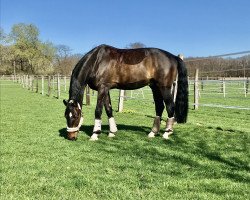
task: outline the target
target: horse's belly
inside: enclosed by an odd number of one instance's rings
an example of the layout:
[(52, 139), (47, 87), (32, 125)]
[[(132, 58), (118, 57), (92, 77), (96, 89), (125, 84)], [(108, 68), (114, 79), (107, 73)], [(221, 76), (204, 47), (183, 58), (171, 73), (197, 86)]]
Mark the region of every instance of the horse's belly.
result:
[(151, 82), (148, 80), (142, 80), (140, 81), (133, 82), (127, 83), (117, 83), (115, 87), (115, 88), (119, 89), (128, 90), (132, 90), (141, 88), (149, 84)]

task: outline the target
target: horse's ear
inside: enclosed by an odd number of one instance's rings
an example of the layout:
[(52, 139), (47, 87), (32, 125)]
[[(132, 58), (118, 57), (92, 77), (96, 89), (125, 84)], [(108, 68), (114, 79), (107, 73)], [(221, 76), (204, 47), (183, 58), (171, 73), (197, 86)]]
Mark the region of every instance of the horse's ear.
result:
[(68, 103), (68, 101), (64, 99), (63, 102), (66, 107)]

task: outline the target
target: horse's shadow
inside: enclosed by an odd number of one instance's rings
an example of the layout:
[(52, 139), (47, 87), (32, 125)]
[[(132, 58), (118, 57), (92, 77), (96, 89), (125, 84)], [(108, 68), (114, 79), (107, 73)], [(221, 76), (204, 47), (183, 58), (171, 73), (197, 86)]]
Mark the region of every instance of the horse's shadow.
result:
[[(117, 125), (118, 131), (129, 131), (143, 133), (147, 135), (150, 131), (151, 129), (149, 127), (141, 126), (135, 126), (129, 125), (119, 124)], [(80, 132), (87, 135), (87, 136), (91, 137), (94, 125), (84, 125), (80, 128)], [(65, 128), (63, 128), (59, 130), (59, 136), (64, 138), (67, 139), (67, 129)], [(108, 133), (109, 130), (109, 126), (107, 125), (102, 125), (102, 133)]]

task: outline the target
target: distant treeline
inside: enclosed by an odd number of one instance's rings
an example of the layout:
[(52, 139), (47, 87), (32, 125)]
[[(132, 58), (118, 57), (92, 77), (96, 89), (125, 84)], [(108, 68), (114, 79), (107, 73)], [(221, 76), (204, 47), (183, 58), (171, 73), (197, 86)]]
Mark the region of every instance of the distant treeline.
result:
[(240, 77), (249, 77), (250, 75), (250, 55), (246, 55), (241, 57), (233, 58), (202, 58), (190, 58), (185, 59), (189, 74), (189, 76), (194, 76), (195, 70), (195, 69), (199, 69), (199, 76), (202, 77)]
[[(57, 45), (47, 41), (46, 42), (39, 40), (39, 30), (34, 24), (28, 24), (21, 23), (13, 25), (10, 33), (6, 34), (3, 29), (0, 28), (0, 74), (55, 74), (70, 75), (73, 68), (78, 61), (83, 56), (80, 54), (72, 54), (69, 46), (63, 44)], [(188, 68), (189, 76), (193, 76), (196, 68), (200, 68), (200, 77), (228, 77), (232, 76), (250, 77), (250, 55), (235, 58), (210, 58), (206, 59), (202, 58), (185, 58), (186, 63)], [(139, 42), (135, 42), (126, 46), (126, 48), (136, 48), (145, 47), (145, 45)]]
[(39, 29), (35, 25), (31, 24), (26, 24), (20, 23), (13, 26), (9, 34), (4, 33), (4, 29), (0, 29), (0, 74), (11, 74), (15, 73), (26, 74), (55, 74), (59, 73), (63, 75), (70, 75), (72, 69), (82, 55), (76, 54), (71, 54), (71, 49), (67, 45), (59, 44), (61, 45), (56, 45), (51, 42), (46, 41), (46, 42), (39, 40)]
[[(42, 75), (44, 74), (48, 75), (53, 74), (70, 75), (73, 68), (83, 55), (81, 54), (71, 54), (71, 48), (64, 44), (56, 45), (49, 41), (44, 42), (39, 39), (39, 30), (34, 24), (28, 24), (20, 23), (13, 25), (10, 33), (6, 34), (3, 29), (0, 28), (0, 74), (38, 74)], [(145, 47), (145, 45), (139, 42), (129, 44), (126, 48), (134, 48)]]

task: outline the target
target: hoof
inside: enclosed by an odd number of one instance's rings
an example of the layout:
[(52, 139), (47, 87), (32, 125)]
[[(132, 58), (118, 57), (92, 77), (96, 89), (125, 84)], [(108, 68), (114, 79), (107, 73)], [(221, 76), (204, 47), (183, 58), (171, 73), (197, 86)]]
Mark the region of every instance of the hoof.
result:
[(95, 133), (91, 136), (90, 141), (97, 141), (98, 139), (98, 134), (95, 134)]
[(148, 138), (154, 138), (155, 137), (155, 133), (151, 131), (148, 135)]
[(116, 135), (113, 133), (109, 132), (108, 137), (111, 138), (115, 137)]
[(169, 139), (169, 132), (165, 132), (163, 135), (163, 139), (167, 139), (165, 140)]
[(166, 130), (166, 131), (163, 135), (164, 140), (165, 139), (169, 139), (169, 134), (170, 136), (173, 132), (173, 130), (171, 129), (170, 129)]

